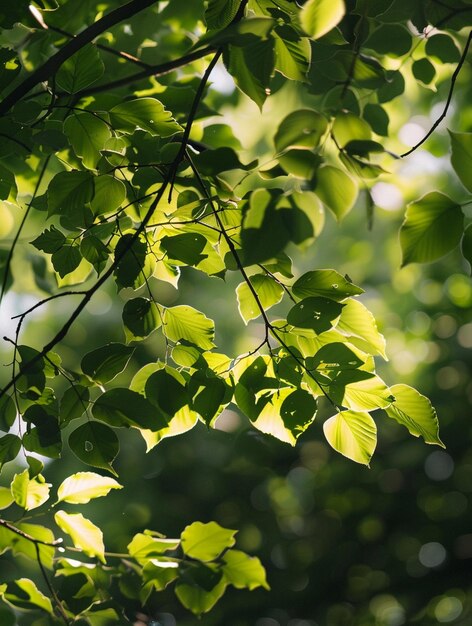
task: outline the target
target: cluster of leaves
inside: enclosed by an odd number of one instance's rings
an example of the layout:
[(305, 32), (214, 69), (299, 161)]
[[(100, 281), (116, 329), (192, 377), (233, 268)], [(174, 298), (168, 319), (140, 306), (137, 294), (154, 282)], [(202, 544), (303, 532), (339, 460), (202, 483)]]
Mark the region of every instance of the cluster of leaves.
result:
[[(8, 550), (38, 562), (44, 574), (53, 569), (61, 582), (56, 591), (49, 585), (50, 598), (43, 594), (32, 580), (24, 578), (0, 585), (1, 598), (15, 609), (26, 610), (43, 609), (49, 616), (46, 623), (50, 624), (58, 609), (62, 619), (68, 623), (78, 615), (91, 625), (128, 623), (118, 600), (121, 594), (144, 605), (153, 592), (161, 591), (171, 583), (176, 581), (175, 594), (184, 606), (198, 614), (208, 611), (222, 595), (229, 584), (239, 589), (262, 587), (268, 588), (263, 567), (258, 559), (233, 548), (236, 531), (223, 528), (215, 522), (204, 523), (195, 522), (186, 527), (178, 539), (170, 539), (149, 529), (137, 534), (131, 540), (124, 554), (106, 553), (101, 529), (81, 514), (58, 509), (54, 512), (54, 520), (59, 529), (71, 539), (72, 546), (63, 545), (62, 539), (56, 539), (52, 530), (41, 525), (22, 522), (14, 525), (3, 520), (0, 525), (0, 550), (4, 552)], [(50, 510), (66, 504), (86, 504), (93, 499), (105, 496), (112, 490), (123, 487), (114, 479), (91, 472), (80, 472), (66, 478), (57, 488), (57, 500), (50, 506)], [(31, 479), (28, 469), (14, 476), (10, 490), (1, 487), (0, 496), (2, 510), (14, 504), (26, 511), (36, 510), (49, 500), (51, 487), (40, 474)], [(79, 552), (83, 555), (98, 559), (95, 565), (64, 556), (67, 551)], [(2, 623), (9, 623), (13, 617), (11, 613), (1, 612)]]
[[(12, 248), (0, 251), (2, 294), (12, 286), (11, 262), (21, 230), (31, 214), (42, 217), (42, 232), (29, 245), (30, 265), (37, 288), (47, 295), (19, 317), (13, 352), (12, 376), (0, 395), (0, 464), (14, 460), (23, 449), (30, 468), (15, 476), (10, 491), (16, 503), (28, 510), (44, 502), (49, 493), (37, 455), (59, 459), (66, 433), (69, 447), (84, 464), (111, 472), (120, 447), (115, 429), (137, 428), (150, 450), (164, 438), (184, 433), (202, 421), (210, 428), (229, 404), (237, 406), (257, 429), (292, 445), (314, 420), (321, 401), (332, 408), (323, 430), (330, 446), (354, 461), (368, 465), (377, 444), (376, 424), (371, 413), (379, 408), (428, 443), (440, 444), (437, 417), (428, 399), (406, 384), (388, 387), (375, 371), (374, 356), (385, 357), (385, 343), (370, 312), (358, 298), (364, 290), (333, 269), (314, 269), (295, 279), (286, 246), (311, 246), (321, 234), (327, 211), (340, 221), (354, 208), (361, 192), (371, 213), (374, 207), (369, 188), (397, 156), (384, 147), (389, 125), (388, 104), (403, 93), (408, 72), (427, 87), (446, 64), (456, 64), (450, 92), (466, 57), (470, 36), (459, 51), (469, 3), (457, 2), (455, 7), (424, 3), (309, 0), (301, 7), (286, 0), (213, 0), (188, 4), (174, 0), (162, 7), (148, 0), (133, 0), (116, 8), (113, 2), (78, 5), (71, 1), (34, 4), (30, 14), (24, 5), (1, 19), (0, 194), (6, 213), (24, 203), (26, 212)], [(177, 595), (184, 605), (198, 613), (210, 609), (229, 583), (242, 586), (266, 585), (259, 564), (229, 550), (233, 536), (223, 545), (210, 538), (210, 558), (188, 549), (188, 527), (181, 541), (185, 555), (205, 562), (193, 579), (193, 568), (171, 557), (154, 558), (165, 551), (152, 533), (131, 542), (132, 571), (144, 577), (139, 596), (144, 604), (147, 592), (178, 577)], [(246, 161), (230, 126), (212, 121), (217, 112), (207, 89), (211, 73), (221, 58), (239, 89), (261, 107), (271, 93), (293, 82), (308, 103), (285, 116), (274, 133), (271, 162)], [(217, 280), (234, 271), (242, 278), (235, 294), (243, 322), (262, 321), (261, 343), (247, 355), (216, 353), (214, 321), (187, 303), (168, 307), (159, 299), (155, 278), (177, 287), (181, 271), (188, 267)], [(465, 257), (471, 260), (471, 229), (465, 230), (461, 205), (436, 190), (409, 205), (400, 233), (403, 263), (435, 261), (461, 242)], [(110, 278), (127, 298), (122, 311), (124, 343), (106, 343), (81, 356), (80, 366), (63, 366), (59, 347), (73, 324)], [(21, 330), (31, 311), (62, 298), (73, 299), (75, 308), (44, 346), (22, 345)], [(80, 515), (57, 512), (56, 522), (84, 555), (104, 561), (104, 553), (93, 526)], [(453, 166), (464, 186), (471, 192), (471, 133), (451, 132)], [(118, 387), (113, 380), (125, 380), (135, 350), (159, 332), (167, 345), (166, 359), (153, 359)], [(68, 596), (95, 599), (96, 588), (85, 574), (59, 559), (56, 574), (79, 575), (81, 583)], [(30, 599), (15, 603), (15, 592), (5, 586), (2, 596), (19, 608), (28, 608), (37, 594), (27, 581), (18, 596)], [(39, 543), (32, 531), (19, 528), (30, 552)], [(80, 602), (67, 610), (59, 597), (53, 611), (87, 612)], [(138, 543), (145, 553), (142, 559), (132, 552)], [(127, 70), (133, 64), (140, 68), (134, 75)], [(18, 423), (20, 435), (8, 432)], [(277, 304), (276, 317), (267, 312)]]

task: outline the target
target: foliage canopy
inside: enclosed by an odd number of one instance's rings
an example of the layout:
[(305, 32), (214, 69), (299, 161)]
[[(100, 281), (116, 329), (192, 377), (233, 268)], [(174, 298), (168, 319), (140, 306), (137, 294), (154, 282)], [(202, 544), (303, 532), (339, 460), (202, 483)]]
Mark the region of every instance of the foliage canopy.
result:
[[(4, 225), (16, 218), (15, 238), (0, 248), (1, 299), (11, 289), (34, 292), (38, 300), (19, 315), (15, 335), (4, 339), (12, 345), (10, 375), (0, 394), (0, 462), (3, 467), (23, 453), (28, 464), (0, 492), (0, 508), (15, 507), (9, 519), (0, 519), (0, 547), (37, 562), (45, 595), (29, 577), (0, 584), (3, 622), (14, 623), (13, 611), (24, 611), (21, 624), (124, 624), (133, 619), (128, 598), (141, 604), (173, 582), (179, 602), (198, 615), (211, 609), (231, 584), (238, 589), (268, 588), (261, 561), (235, 548), (235, 532), (214, 522), (189, 524), (175, 540), (148, 529), (131, 537), (125, 554), (107, 553), (100, 528), (69, 505), (82, 505), (121, 487), (114, 463), (120, 451), (119, 430), (132, 428), (140, 432), (149, 451), (165, 438), (183, 434), (202, 422), (212, 429), (227, 406), (236, 406), (256, 429), (292, 446), (314, 421), (320, 406), (327, 417), (322, 427), (329, 445), (351, 460), (368, 466), (377, 444), (377, 426), (371, 414), (378, 409), (427, 443), (442, 446), (435, 409), (424, 395), (404, 382), (389, 387), (376, 371), (375, 357), (386, 358), (385, 342), (373, 316), (361, 300), (364, 289), (334, 268), (315, 268), (297, 276), (288, 252), (320, 245), (327, 212), (339, 222), (364, 206), (369, 224), (374, 216), (373, 184), (431, 136), (447, 112), (469, 50), (471, 3), (465, 0), (450, 3), (397, 0), (308, 0), (299, 4), (286, 0), (110, 1), (39, 0), (31, 4), (18, 2), (0, 17), (0, 214)], [(403, 265), (433, 262), (460, 245), (465, 260), (472, 262), (472, 236), (464, 205), (434, 189), (409, 203), (399, 233)], [(259, 340), (245, 354), (226, 354), (221, 348), (210, 305), (201, 311), (187, 302), (168, 305), (163, 284), (177, 287), (190, 268), (208, 281), (239, 279), (233, 303), (245, 324), (254, 324)], [(280, 93), (295, 94), (296, 105), (280, 121), (258, 154), (247, 154), (231, 125), (216, 117), (243, 96), (263, 110)], [(111, 283), (122, 310), (123, 340), (108, 339), (74, 358), (63, 348), (69, 331), (93, 299)], [(423, 138), (401, 155), (388, 126), (397, 101), (413, 83), (428, 94), (445, 85), (445, 103), (439, 115)], [(467, 193), (472, 191), (472, 133), (450, 129), (451, 165)], [(81, 461), (80, 469), (54, 487), (45, 481), (41, 457), (59, 459), (64, 445)], [(22, 343), (23, 325), (45, 305), (57, 307), (58, 320), (34, 346)], [(240, 92), (209, 85), (224, 65)], [(22, 513), (38, 510), (46, 516), (42, 525), (22, 521)], [(31, 222), (39, 233), (30, 241), (21, 238)], [(110, 593), (115, 580), (127, 581)]]

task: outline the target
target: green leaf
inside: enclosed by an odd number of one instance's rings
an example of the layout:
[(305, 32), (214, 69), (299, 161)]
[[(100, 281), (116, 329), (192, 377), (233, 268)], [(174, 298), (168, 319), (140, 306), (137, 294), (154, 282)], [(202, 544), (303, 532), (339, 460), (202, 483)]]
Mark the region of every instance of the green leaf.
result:
[[(377, 325), (373, 315), (361, 302), (353, 299), (349, 299), (342, 310), (340, 319), (337, 325), (337, 329), (349, 336), (349, 341), (357, 346), (365, 352), (381, 355), (386, 360), (385, 346), (386, 344), (384, 336), (378, 330)], [(360, 343), (355, 338), (361, 339)]]
[(80, 253), (87, 261), (93, 265), (98, 275), (103, 271), (109, 258), (109, 252), (107, 247), (96, 237), (92, 235), (83, 236), (80, 246)]
[(324, 433), (329, 444), (338, 452), (350, 459), (354, 461), (368, 466), (375, 449), (377, 440), (377, 432), (376, 425), (369, 413), (352, 411), (342, 411), (336, 415), (329, 418), (323, 425)]
[(16, 458), (21, 448), (21, 440), (16, 435), (8, 434), (0, 438), (0, 468), (6, 463)]
[(361, 141), (367, 141), (371, 139), (371, 130), (368, 124), (363, 119), (348, 111), (342, 111), (337, 114), (332, 127), (332, 132), (338, 145), (343, 147), (348, 143), (354, 140)]
[(89, 389), (79, 384), (71, 386), (65, 391), (60, 404), (60, 414), (59, 412), (61, 426), (68, 424), (69, 422), (82, 416), (83, 414), (88, 408), (90, 397)]
[(166, 337), (175, 342), (183, 340), (190, 342), (205, 350), (211, 350), (214, 346), (213, 340), (214, 336), (214, 322), (199, 311), (192, 307), (185, 305), (166, 308), (163, 314), (163, 331)]
[(115, 388), (104, 392), (95, 402), (92, 409), (92, 413), (95, 418), (112, 426), (119, 427), (132, 427), (148, 429), (152, 431), (156, 431), (167, 426), (167, 418), (163, 413), (158, 411), (156, 407), (140, 394), (126, 388)]
[(413, 62), (412, 69), (413, 76), (418, 80), (422, 82), (427, 85), (435, 78), (436, 72), (434, 65), (426, 58), (422, 58)]
[[(16, 523), (13, 526), (33, 538), (39, 540), (38, 547), (42, 563), (46, 569), (52, 569), (55, 553), (55, 548), (51, 545), (44, 544), (52, 544), (55, 540), (53, 532), (48, 528), (36, 524), (24, 523)], [(37, 564), (38, 556), (35, 545), (32, 541), (21, 536), (5, 527), (0, 527), (0, 554), (11, 549), (14, 556), (21, 555)]]
[(317, 334), (327, 331), (334, 325), (341, 312), (344, 305), (328, 298), (320, 297), (309, 297), (304, 299), (291, 308), (287, 316), (287, 322), (296, 327), (313, 329)]
[(254, 43), (240, 47), (234, 45), (230, 45), (225, 49), (223, 58), (226, 67), (228, 71), (233, 77), (238, 87), (261, 108), (270, 92), (269, 85), (275, 62), (274, 47), (274, 42), (272, 38), (265, 40), (259, 40)]
[(428, 398), (419, 393), (416, 389), (404, 384), (397, 384), (392, 387), (391, 391), (395, 398), (394, 402), (390, 406), (386, 408), (387, 415), (406, 427), (411, 434), (417, 437), (421, 435), (426, 443), (439, 445), (445, 447), (439, 436), (439, 427), (436, 412)]
[(329, 388), (329, 394), (332, 400), (339, 406), (343, 406), (354, 411), (369, 411), (382, 408), (387, 408), (394, 399), (391, 391), (379, 377), (368, 372), (360, 370), (343, 370), (338, 374)]
[[(284, 292), (282, 285), (268, 275), (262, 274), (250, 276), (249, 280), (253, 288), (257, 295), (258, 301), (265, 311), (282, 300)], [(246, 324), (249, 320), (258, 318), (261, 313), (255, 298), (251, 290), (246, 282), (241, 282), (236, 289), (239, 311)]]
[(412, 44), (412, 35), (403, 25), (397, 24), (381, 24), (368, 38), (363, 44), (364, 47), (370, 48), (382, 55), (391, 55), (399, 57), (408, 53)]
[(78, 472), (66, 478), (58, 488), (57, 494), (58, 496), (58, 502), (66, 502), (72, 504), (86, 504), (92, 499), (105, 496), (113, 489), (120, 489), (123, 487), (117, 481), (109, 477), (105, 477), (92, 472)]
[(369, 103), (364, 106), (363, 115), (364, 119), (368, 122), (374, 132), (379, 135), (384, 136), (388, 136), (389, 117), (384, 108), (379, 105)]
[(126, 188), (123, 182), (110, 175), (105, 174), (94, 178), (94, 193), (90, 203), (92, 211), (96, 215), (101, 215), (116, 211), (122, 204), (126, 197)]
[(207, 8), (205, 12), (205, 21), (209, 29), (220, 29), (229, 25), (235, 16), (241, 3), (241, 0), (210, 0)]
[(252, 590), (260, 586), (267, 590), (271, 589), (266, 580), (266, 574), (263, 566), (257, 557), (251, 557), (243, 552), (238, 550), (231, 549), (226, 551), (223, 557), (223, 573), (228, 583), (239, 589), (246, 589)]
[(116, 475), (116, 473), (111, 465), (118, 453), (120, 448), (118, 439), (113, 429), (99, 422), (90, 420), (88, 422), (80, 426), (70, 434), (68, 443), (73, 453), (83, 462), (94, 467), (105, 469)]
[(158, 309), (156, 304), (147, 298), (139, 297), (128, 300), (125, 304), (123, 309), (122, 318), (128, 340), (146, 337), (161, 325), (161, 321)]
[(5, 600), (14, 607), (23, 610), (41, 609), (54, 616), (53, 606), (50, 599), (45, 596), (36, 586), (34, 582), (25, 578), (20, 578), (14, 581), (8, 582), (3, 590), (0, 587), (0, 593)]
[(47, 253), (53, 253), (60, 249), (64, 245), (66, 238), (61, 231), (59, 231), (53, 224), (50, 229), (46, 229), (34, 240), (31, 243), (34, 247)]
[(117, 105), (111, 109), (109, 113), (111, 122), (114, 128), (132, 134), (139, 129), (149, 132), (152, 136), (169, 137), (181, 131), (182, 127), (173, 119), (171, 112), (167, 111), (159, 100), (149, 97), (142, 97), (137, 99), (129, 100)]
[(453, 38), (446, 34), (442, 33), (438, 33), (426, 39), (425, 52), (427, 56), (435, 59), (442, 63), (458, 63), (460, 59), (461, 53)]
[(310, 369), (316, 369), (322, 373), (331, 372), (336, 373), (340, 371), (356, 369), (365, 363), (350, 349), (344, 343), (336, 342), (322, 346), (310, 360)]
[(290, 149), (277, 158), (281, 166), (286, 173), (297, 177), (298, 178), (309, 180), (315, 175), (320, 163), (320, 157), (309, 150)]
[(326, 206), (330, 209), (338, 221), (341, 221), (345, 216), (354, 206), (357, 196), (358, 191), (357, 184), (349, 175), (339, 168), (329, 165), (323, 165), (317, 171), (315, 192)]
[[(189, 392), (192, 396), (191, 406), (203, 419), (208, 426), (213, 426), (217, 418), (221, 412), (224, 404), (228, 403), (232, 394), (231, 388), (227, 386), (223, 379), (215, 376), (210, 376), (198, 371), (192, 376), (189, 382)], [(229, 391), (230, 397), (228, 398), (228, 393)]]
[(70, 93), (75, 93), (91, 85), (103, 75), (104, 71), (104, 65), (100, 57), (99, 50), (92, 44), (87, 44), (63, 63), (56, 75), (56, 80), (59, 87)]
[(28, 426), (28, 430), (23, 437), (23, 444), (26, 449), (53, 458), (61, 458), (62, 443), (60, 430), (55, 410), (53, 406), (41, 406), (39, 397), (36, 404), (31, 405), (23, 414), (23, 418), (26, 423), (35, 425), (35, 429)]
[(468, 191), (472, 192), (472, 133), (457, 133), (449, 130), (451, 141), (451, 147), (452, 151), (451, 158), (451, 163), (462, 184), (466, 187)]
[(328, 123), (326, 118), (315, 110), (307, 109), (300, 109), (289, 114), (280, 124), (275, 135), (274, 140), (276, 151), (280, 152), (288, 148), (313, 148), (317, 147), (322, 137), (326, 131)]
[(316, 270), (308, 272), (301, 276), (292, 286), (292, 294), (300, 298), (312, 296), (321, 296), (326, 297), (332, 300), (341, 301), (352, 296), (359, 295), (365, 291), (351, 282), (348, 277), (344, 277), (334, 270), (330, 269), (324, 270)]
[(26, 469), (19, 474), (15, 474), (11, 484), (11, 492), (16, 503), (20, 507), (28, 511), (37, 508), (49, 499), (50, 484), (44, 482), (41, 476), (30, 479), (28, 470)]
[(198, 154), (193, 157), (194, 162), (201, 174), (212, 176), (228, 170), (238, 169), (247, 171), (254, 169), (258, 162), (256, 159), (245, 165), (241, 162), (236, 152), (231, 147), (219, 147), (214, 149), (204, 151)]
[(427, 194), (418, 200), (408, 205), (404, 221), (400, 230), (400, 242), (403, 256), (402, 267), (413, 262), (425, 263), (434, 261), (451, 251), (459, 242), (463, 232), (463, 223), (464, 217), (460, 206), (447, 196), (436, 191)]
[(82, 258), (78, 246), (72, 245), (64, 245), (52, 254), (51, 259), (54, 268), (59, 274), (61, 278), (73, 272), (80, 265)]
[(127, 547), (130, 556), (143, 563), (147, 562), (150, 558), (162, 556), (164, 554), (168, 551), (174, 551), (180, 546), (180, 539), (170, 539), (160, 536), (155, 536), (152, 531), (144, 531), (144, 533), (137, 533)]
[(199, 263), (207, 256), (201, 253), (208, 241), (203, 235), (196, 233), (183, 233), (175, 236), (164, 236), (160, 243), (161, 247), (167, 254), (171, 263), (191, 266)]
[(118, 343), (111, 343), (94, 350), (88, 353), (82, 358), (81, 365), (82, 372), (93, 380), (103, 384), (112, 380), (121, 372), (125, 369), (134, 351), (134, 348)]
[(92, 199), (94, 191), (93, 175), (89, 172), (85, 171), (73, 171), (57, 173), (48, 186), (48, 206), (49, 216), (57, 214), (60, 215), (73, 215), (75, 211), (82, 210), (84, 205)]
[(195, 522), (185, 527), (181, 535), (181, 543), (184, 553), (191, 558), (206, 562), (216, 559), (225, 549), (230, 548), (234, 545), (235, 541), (234, 537), (237, 531), (221, 527), (220, 525), (215, 522), (204, 523), (200, 522)]
[(345, 6), (343, 0), (308, 0), (303, 6), (300, 15), (301, 24), (305, 32), (313, 39), (318, 39), (333, 29), (341, 20), (345, 13)]
[(11, 490), (6, 487), (0, 487), (0, 510), (2, 510), (8, 508), (14, 501), (13, 494), (12, 496)]
[(182, 605), (195, 614), (200, 615), (211, 610), (216, 603), (222, 596), (226, 588), (226, 583), (221, 579), (210, 591), (208, 591), (199, 586), (180, 583), (176, 585), (175, 592)]
[(68, 139), (76, 155), (81, 158), (84, 166), (89, 169), (95, 169), (101, 157), (101, 150), (107, 140), (111, 137), (111, 133), (107, 124), (97, 115), (95, 115), (91, 112), (85, 113), (74, 113), (65, 120), (64, 125), (64, 132)]
[(252, 420), (253, 426), (259, 430), (293, 446), (296, 444), (296, 439), (305, 431), (315, 418), (317, 405), (312, 396), (303, 390), (295, 390), (290, 387), (285, 387), (272, 394), (264, 404), (262, 410), (258, 411), (257, 417)]
[(0, 431), (8, 432), (15, 421), (17, 416), (17, 412), (15, 404), (10, 395), (4, 394), (0, 399)]
[(463, 256), (468, 262), (472, 270), (472, 225), (470, 225), (465, 229), (461, 244), (461, 248)]
[(57, 525), (67, 534), (71, 537), (74, 547), (79, 549), (88, 556), (92, 557), (96, 557), (103, 563), (105, 563), (103, 536), (102, 531), (88, 519), (84, 518), (82, 514), (69, 514), (61, 510), (55, 513), (54, 518)]
[(311, 55), (311, 48), (309, 39), (304, 37), (300, 37), (295, 30), (286, 24), (282, 25), (278, 24), (275, 28), (274, 36), (275, 48), (275, 69), (289, 79), (303, 82), (307, 82), (307, 74), (310, 67)]
[(146, 380), (145, 391), (146, 397), (152, 404), (158, 408), (163, 415), (169, 416), (169, 419), (175, 415), (181, 408), (188, 404), (189, 399), (185, 385), (180, 381), (181, 375), (170, 367), (166, 367), (155, 372)]
[(131, 234), (125, 234), (119, 240), (115, 249), (115, 263), (117, 263), (114, 273), (115, 278), (118, 288), (131, 287), (136, 288), (144, 282), (143, 273), (146, 260), (147, 248), (147, 243)]

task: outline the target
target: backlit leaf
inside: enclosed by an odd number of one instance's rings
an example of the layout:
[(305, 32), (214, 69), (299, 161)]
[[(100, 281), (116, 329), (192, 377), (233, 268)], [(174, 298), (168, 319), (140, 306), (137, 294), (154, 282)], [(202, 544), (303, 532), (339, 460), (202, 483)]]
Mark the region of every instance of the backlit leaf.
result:
[(103, 536), (102, 531), (88, 519), (84, 518), (82, 514), (70, 514), (60, 510), (55, 513), (54, 518), (56, 523), (61, 529), (64, 532), (70, 536), (75, 547), (80, 549), (87, 555), (91, 557), (97, 557), (101, 562), (105, 563)]
[(391, 387), (391, 391), (395, 398), (394, 402), (390, 406), (386, 408), (387, 415), (406, 427), (411, 434), (415, 436), (421, 436), (426, 443), (435, 444), (445, 447), (439, 437), (439, 428), (436, 412), (428, 398), (419, 393), (416, 389), (404, 384), (398, 384)]
[(94, 350), (84, 356), (81, 362), (81, 368), (84, 373), (92, 379), (102, 384), (110, 381), (123, 371), (132, 355), (134, 351), (134, 348), (118, 343), (111, 343)]
[(211, 350), (214, 346), (213, 340), (214, 336), (214, 322), (199, 311), (192, 307), (185, 305), (166, 308), (163, 314), (163, 332), (170, 340), (175, 341), (186, 340), (205, 350)]
[(329, 418), (323, 425), (324, 433), (329, 444), (337, 451), (348, 458), (358, 463), (368, 465), (376, 447), (377, 437), (377, 432), (376, 425), (369, 413), (352, 411), (342, 411), (337, 414)]
[(92, 499), (105, 496), (113, 489), (120, 489), (123, 487), (117, 481), (109, 477), (105, 477), (92, 472), (78, 472), (66, 478), (58, 488), (57, 494), (58, 496), (58, 502), (65, 502), (73, 504), (83, 504), (87, 503)]
[(333, 29), (341, 20), (345, 13), (345, 6), (343, 0), (308, 0), (303, 6), (300, 16), (301, 24), (306, 33), (313, 39), (318, 39)]
[(185, 554), (190, 557), (202, 561), (211, 561), (217, 558), (224, 550), (233, 546), (235, 542), (234, 537), (237, 531), (224, 528), (215, 522), (204, 523), (200, 522), (195, 522), (185, 527), (181, 535), (181, 542), (182, 548)]

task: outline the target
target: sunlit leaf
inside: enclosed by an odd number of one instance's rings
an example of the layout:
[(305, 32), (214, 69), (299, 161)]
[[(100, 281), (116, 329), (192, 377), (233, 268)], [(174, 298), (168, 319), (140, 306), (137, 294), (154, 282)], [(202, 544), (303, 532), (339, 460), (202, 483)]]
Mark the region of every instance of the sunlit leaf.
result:
[(211, 350), (214, 346), (213, 340), (214, 336), (214, 322), (199, 311), (192, 307), (185, 305), (177, 306), (166, 308), (163, 314), (163, 332), (170, 340), (175, 341), (186, 340), (200, 347), (205, 350)]
[(87, 555), (91, 557), (97, 557), (101, 562), (105, 563), (105, 557), (102, 531), (88, 519), (84, 518), (82, 514), (70, 514), (60, 510), (55, 513), (54, 518), (56, 523), (61, 529), (64, 532), (70, 536), (75, 547), (80, 549)]
[(415, 436), (421, 436), (426, 443), (435, 444), (445, 447), (439, 437), (439, 427), (436, 412), (428, 398), (421, 394), (416, 389), (404, 384), (398, 384), (391, 387), (391, 391), (394, 396), (395, 400), (390, 406), (386, 408), (387, 415), (406, 427), (411, 434)]
[(246, 323), (251, 319), (255, 319), (261, 315), (261, 311), (258, 307), (258, 301), (265, 311), (276, 304), (282, 299), (284, 292), (282, 285), (269, 276), (261, 274), (257, 274), (249, 278), (251, 285), (257, 296), (257, 300), (246, 282), (240, 283), (236, 290), (239, 309), (241, 316)]
[(31, 510), (40, 506), (48, 500), (51, 485), (45, 482), (41, 476), (30, 479), (28, 470), (26, 468), (24, 471), (14, 476), (11, 485), (11, 492), (16, 503), (20, 507), (26, 510)]
[(109, 477), (105, 477), (92, 472), (78, 472), (66, 478), (57, 489), (58, 502), (62, 501), (73, 504), (84, 504), (95, 498), (105, 496), (113, 489), (120, 489), (123, 487), (117, 481)]
[(408, 205), (404, 221), (400, 230), (400, 241), (403, 255), (402, 266), (414, 262), (425, 263), (434, 261), (451, 251), (459, 242), (463, 232), (463, 226), (464, 216), (460, 206), (444, 194), (436, 191), (427, 194), (418, 200)]
[(223, 557), (223, 573), (228, 583), (239, 589), (247, 588), (251, 590), (261, 586), (268, 590), (269, 586), (266, 580), (266, 573), (260, 561), (257, 557), (251, 557), (243, 552), (238, 550), (231, 549), (226, 551)]
[(181, 542), (182, 548), (185, 554), (190, 557), (202, 561), (211, 561), (217, 558), (224, 550), (233, 546), (235, 542), (234, 537), (237, 531), (224, 528), (215, 522), (204, 523), (200, 522), (195, 522), (185, 527), (181, 535)]
[(331, 417), (323, 424), (324, 433), (329, 444), (337, 451), (348, 458), (361, 464), (368, 465), (376, 447), (377, 437), (377, 432), (376, 425), (369, 413), (352, 411), (342, 411)]
[(341, 21), (345, 13), (345, 6), (343, 0), (308, 0), (303, 7), (300, 16), (301, 24), (306, 33), (313, 39), (318, 39), (331, 30)]

